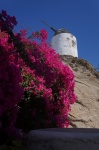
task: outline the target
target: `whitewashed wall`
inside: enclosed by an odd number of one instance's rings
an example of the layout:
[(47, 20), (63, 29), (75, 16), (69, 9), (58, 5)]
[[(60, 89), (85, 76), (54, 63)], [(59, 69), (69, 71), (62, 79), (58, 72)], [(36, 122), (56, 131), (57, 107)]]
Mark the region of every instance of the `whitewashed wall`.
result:
[(77, 44), (77, 42), (75, 36), (74, 36), (70, 33), (62, 33), (55, 35), (52, 39), (52, 43), (51, 41), (52, 46), (56, 51), (58, 53), (61, 55), (70, 55), (76, 57), (78, 57)]

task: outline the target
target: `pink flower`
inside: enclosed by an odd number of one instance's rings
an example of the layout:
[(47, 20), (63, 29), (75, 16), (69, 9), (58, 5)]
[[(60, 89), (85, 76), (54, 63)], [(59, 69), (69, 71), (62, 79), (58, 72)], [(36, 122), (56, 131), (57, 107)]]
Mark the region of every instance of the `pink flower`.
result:
[(28, 32), (26, 31), (28, 30), (20, 30), (21, 36), (26, 36)]
[(37, 88), (35, 89), (38, 91), (42, 91), (44, 89), (44, 85), (43, 84), (39, 84)]
[(40, 35), (41, 41), (45, 41), (48, 37), (48, 34), (45, 29), (41, 29), (43, 30), (40, 30)]

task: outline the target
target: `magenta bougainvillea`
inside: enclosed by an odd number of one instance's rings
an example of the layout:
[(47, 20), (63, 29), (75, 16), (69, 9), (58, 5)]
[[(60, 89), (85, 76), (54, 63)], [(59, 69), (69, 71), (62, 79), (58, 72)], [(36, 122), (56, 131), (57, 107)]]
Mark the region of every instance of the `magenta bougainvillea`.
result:
[(14, 33), (13, 35), (12, 29), (17, 23), (15, 17), (11, 17), (7, 15), (6, 11), (2, 11), (0, 18), (0, 30), (1, 28), (0, 35), (0, 69), (1, 73), (0, 78), (0, 130), (5, 129), (5, 130), (12, 129), (16, 127), (21, 128), (25, 131), (29, 131), (29, 130), (38, 128), (57, 127), (68, 127), (69, 123), (68, 117), (68, 113), (71, 109), (70, 105), (74, 103), (76, 99), (74, 92), (74, 75), (70, 68), (63, 64), (59, 56), (47, 41), (47, 36), (48, 38), (47, 32), (43, 29), (39, 32), (33, 32), (31, 36), (27, 38), (27, 30), (20, 30), (20, 33)]
[(0, 31), (0, 130), (1, 132), (5, 131), (8, 132), (9, 130), (9, 134), (11, 134), (15, 132), (15, 129), (14, 124), (16, 121), (16, 117), (18, 109), (17, 105), (22, 99), (23, 92), (23, 88), (21, 87), (19, 83), (22, 81), (20, 70), (19, 68), (14, 62), (15, 59), (13, 54), (12, 53), (13, 49), (14, 51), (14, 47), (13, 43), (8, 43), (8, 39), (9, 37), (7, 33), (3, 32)]
[[(58, 54), (56, 54), (55, 50), (51, 48), (48, 42), (47, 41), (47, 33), (44, 29), (39, 32), (32, 33), (31, 38), (32, 39), (27, 39), (25, 34), (26, 32), (25, 30), (21, 31), (22, 35), (21, 37), (21, 41), (25, 47), (25, 51), (29, 59), (32, 63), (29, 65), (27, 61), (22, 67), (22, 71), (24, 92), (24, 101), (22, 101), (19, 116), (19, 123), (21, 128), (24, 128), (24, 130), (29, 130), (38, 128), (55, 127), (68, 127), (69, 123), (68, 117), (68, 113), (71, 109), (70, 105), (74, 103), (76, 99), (76, 97), (74, 93), (74, 75), (70, 68), (63, 64)], [(27, 122), (26, 124), (26, 120), (28, 120)], [(22, 61), (21, 64), (23, 64)], [(24, 116), (23, 118), (21, 117)]]
[[(22, 79), (20, 69), (17, 63), (15, 53), (14, 55), (15, 48), (13, 42), (11, 41), (9, 33), (6, 30), (8, 21), (7, 23), (6, 21), (8, 20), (10, 24), (8, 24), (8, 27), (14, 24), (12, 22), (11, 19), (12, 18), (8, 16), (9, 19), (6, 18), (7, 16), (6, 12), (4, 11), (2, 11), (2, 19), (0, 15), (0, 144), (3, 139), (3, 137), (14, 136), (12, 135), (17, 134), (17, 129), (16, 131), (15, 124), (16, 120), (18, 111), (18, 103), (22, 100), (23, 94), (24, 89), (23, 91), (22, 85), (21, 87), (20, 84), (22, 81)], [(3, 20), (3, 16), (5, 19), (6, 20)], [(5, 142), (5, 137), (4, 140)]]

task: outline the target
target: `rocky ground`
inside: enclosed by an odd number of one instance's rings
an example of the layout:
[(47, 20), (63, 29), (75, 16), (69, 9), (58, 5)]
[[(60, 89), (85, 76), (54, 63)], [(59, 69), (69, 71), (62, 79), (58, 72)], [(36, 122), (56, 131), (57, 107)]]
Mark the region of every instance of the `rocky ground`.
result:
[(87, 61), (83, 59), (73, 58), (75, 57), (69, 56), (61, 56), (63, 63), (64, 63), (70, 67), (73, 71), (75, 75), (75, 80), (76, 84), (75, 88), (75, 92), (78, 98), (77, 99), (76, 103), (72, 105), (71, 110), (71, 111), (69, 114), (69, 118), (71, 122), (70, 125), (70, 127), (75, 128), (99, 128), (99, 72), (95, 70), (93, 66)]

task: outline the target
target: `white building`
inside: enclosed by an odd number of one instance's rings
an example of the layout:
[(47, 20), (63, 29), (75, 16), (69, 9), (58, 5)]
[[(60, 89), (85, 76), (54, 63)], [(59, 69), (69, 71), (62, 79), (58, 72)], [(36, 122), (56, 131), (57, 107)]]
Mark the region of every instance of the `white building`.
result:
[(58, 29), (60, 30), (56, 30), (56, 31), (53, 38), (52, 39), (52, 43), (51, 41), (52, 46), (56, 51), (56, 52), (60, 54), (58, 55), (70, 55), (76, 57), (78, 57), (77, 45), (77, 41), (75, 36), (74, 36), (70, 33), (64, 29)]

